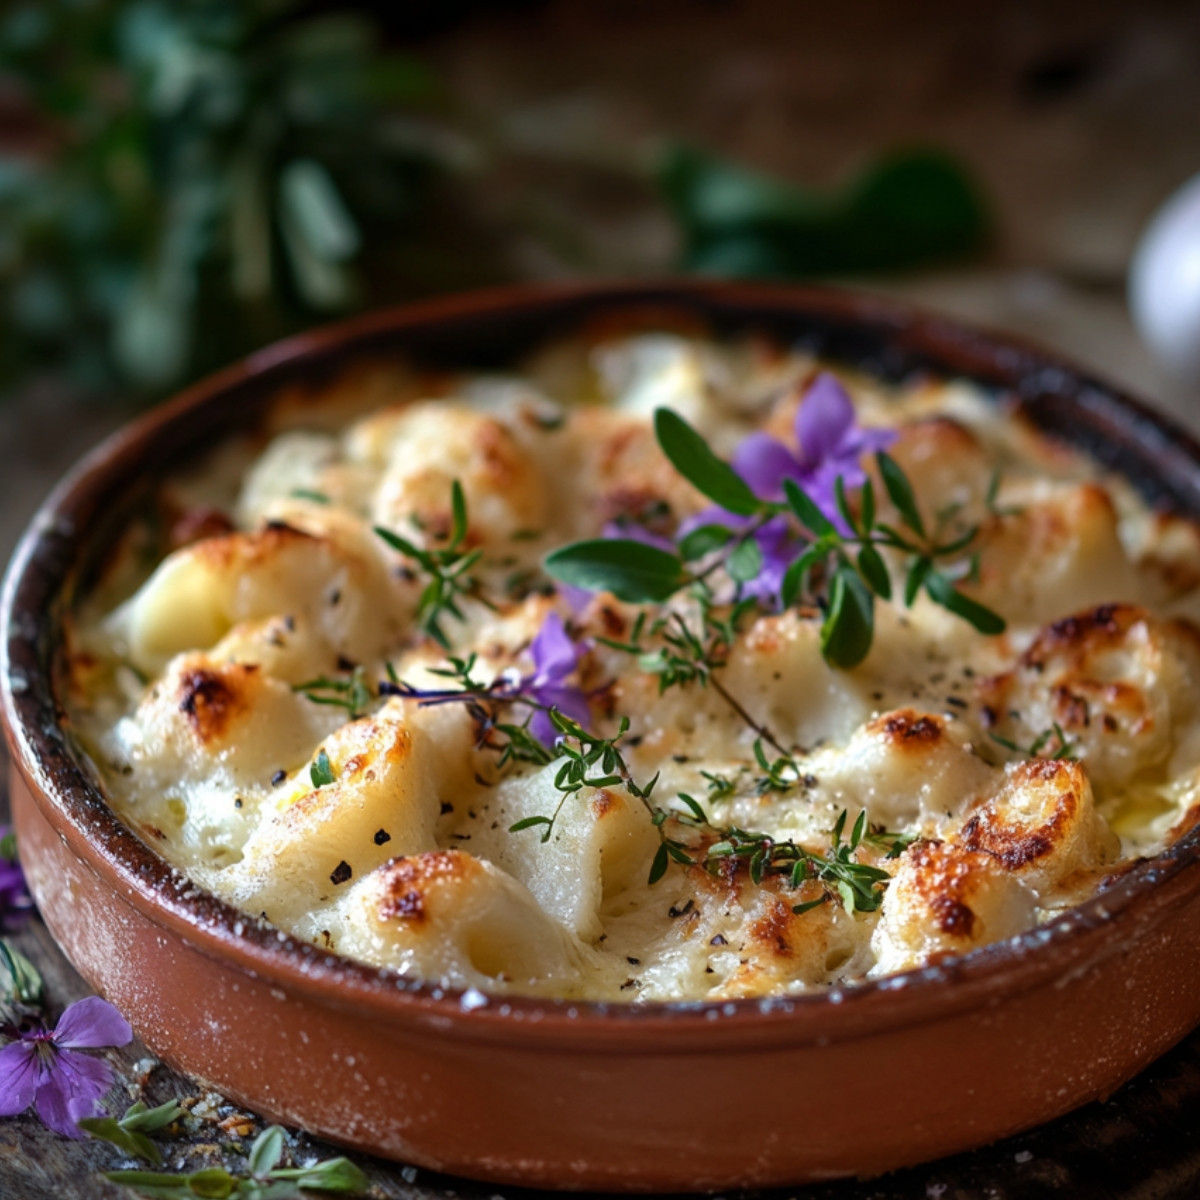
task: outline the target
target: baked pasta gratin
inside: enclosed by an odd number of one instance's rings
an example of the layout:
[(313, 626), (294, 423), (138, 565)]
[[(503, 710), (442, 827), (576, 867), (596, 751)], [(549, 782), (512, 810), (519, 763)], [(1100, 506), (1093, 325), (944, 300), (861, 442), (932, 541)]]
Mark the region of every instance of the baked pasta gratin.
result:
[(1200, 637), (1188, 614), (1200, 576), (1200, 536), (1192, 522), (1148, 508), (1127, 483), (1036, 432), (1014, 408), (966, 383), (921, 377), (895, 388), (760, 339), (629, 331), (556, 344), (508, 376), (365, 366), (310, 395), (280, 395), (265, 426), (164, 486), (72, 619), (63, 660), (70, 728), (120, 817), (181, 872), (246, 914), (337, 953), (443, 987), (609, 1001), (703, 1001), (815, 991), (922, 966), (1022, 933), (1102, 890), (1136, 860), (1159, 852), (1194, 822), (1200, 773)]

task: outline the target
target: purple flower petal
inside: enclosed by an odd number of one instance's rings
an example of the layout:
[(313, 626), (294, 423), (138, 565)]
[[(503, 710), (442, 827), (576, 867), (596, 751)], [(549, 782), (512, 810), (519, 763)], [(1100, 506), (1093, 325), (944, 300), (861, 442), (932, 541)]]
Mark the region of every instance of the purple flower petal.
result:
[(546, 617), (531, 646), (531, 654), (535, 668), (534, 681), (559, 681), (576, 668), (577, 661), (577, 649), (567, 633), (559, 614), (552, 611)]
[(0, 1049), (0, 1117), (14, 1116), (24, 1111), (33, 1102), (38, 1089), (41, 1069), (36, 1043), (31, 1040), (17, 1040)]
[(579, 688), (569, 685), (562, 684), (548, 686), (538, 689), (538, 699), (540, 703), (557, 709), (567, 717), (586, 727), (590, 717), (590, 707), (584, 694)]
[(732, 467), (761, 499), (777, 499), (782, 493), (782, 485), (785, 478), (798, 478), (802, 470), (801, 464), (782, 442), (765, 433), (759, 432), (750, 435), (740, 443), (733, 456)]
[[(581, 652), (587, 647), (572, 642), (557, 612), (549, 612), (531, 647), (535, 670), (533, 675), (524, 677), (515, 685), (516, 692), (547, 708), (557, 708), (566, 716), (584, 725), (590, 720), (590, 709), (585, 695), (578, 686), (565, 682), (567, 677), (576, 670)], [(530, 722), (530, 732), (546, 746), (553, 746), (559, 736), (547, 712), (535, 711)]]
[(681, 521), (676, 534), (677, 540), (681, 541), (696, 529), (710, 525), (720, 525), (736, 532), (749, 524), (752, 518), (738, 515), (716, 506), (711, 506)]
[(61, 1049), (123, 1046), (133, 1039), (133, 1030), (113, 1005), (96, 996), (89, 996), (70, 1005), (60, 1017), (53, 1036), (54, 1045)]
[[(17, 928), (21, 920), (33, 907), (33, 902), (28, 890), (24, 874), (18, 861), (0, 857), (0, 932), (10, 928)], [(11, 831), (11, 825), (0, 825), (0, 843), (4, 840)]]
[[(586, 728), (590, 718), (590, 707), (581, 689), (565, 685), (545, 685), (532, 692), (530, 697), (549, 708), (555, 708), (563, 714)], [(552, 722), (548, 713), (537, 709), (530, 720), (530, 731), (544, 746), (553, 747), (561, 735)]]
[(777, 608), (784, 575), (789, 567), (802, 552), (806, 543), (792, 535), (785, 518), (777, 517), (768, 522), (754, 535), (762, 556), (762, 566), (756, 578), (741, 586), (741, 594), (769, 603)]
[(805, 491), (821, 511), (842, 535), (850, 535), (852, 531), (838, 509), (836, 498), (836, 482), (840, 476), (847, 491), (859, 486), (865, 481), (866, 475), (858, 465), (848, 466), (843, 463), (834, 462), (822, 464), (804, 481)]
[(572, 613), (577, 616), (583, 612), (589, 605), (595, 593), (587, 589), (557, 581), (556, 586), (557, 594), (565, 600)]
[(555, 745), (558, 736), (558, 732), (548, 714), (540, 710), (535, 710), (529, 722), (529, 729), (532, 735), (544, 746), (551, 748)]
[(850, 437), (844, 441), (841, 453), (847, 457), (853, 455), (859, 463), (863, 457), (888, 448), (897, 440), (898, 432), (894, 429), (874, 427), (872, 428), (855, 428)]
[(802, 468), (809, 471), (835, 454), (854, 426), (854, 406), (848, 394), (836, 377), (827, 372), (821, 372), (809, 387), (797, 411), (794, 428), (799, 446), (799, 462)]
[(48, 1128), (66, 1137), (79, 1139), (85, 1136), (77, 1127), (77, 1120), (93, 1114), (100, 1099), (112, 1086), (113, 1070), (106, 1061), (69, 1050), (61, 1050), (38, 1087), (34, 1109)]

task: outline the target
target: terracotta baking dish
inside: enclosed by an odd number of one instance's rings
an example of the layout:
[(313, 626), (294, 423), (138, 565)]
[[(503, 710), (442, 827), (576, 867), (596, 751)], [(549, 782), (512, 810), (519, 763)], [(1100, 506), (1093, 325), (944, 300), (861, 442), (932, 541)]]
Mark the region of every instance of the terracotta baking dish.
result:
[(927, 368), (1018, 394), (1038, 423), (1128, 474), (1148, 497), (1200, 518), (1200, 447), (1162, 418), (1050, 355), (890, 303), (826, 290), (754, 286), (666, 284), (506, 290), (440, 301), (363, 318), (268, 349), (143, 418), (88, 457), (47, 501), (17, 552), (4, 591), (3, 712), (12, 753), (15, 820), (30, 882), (48, 926), (86, 979), (122, 1009), (146, 1043), (170, 1063), (270, 1117), (385, 1156), (499, 1183), (614, 1191), (693, 1190), (789, 1183), (885, 1171), (991, 1141), (1109, 1093), (1200, 1022), (1200, 835), (1194, 830), (1159, 859), (1139, 865), (1103, 894), (1054, 924), (935, 967), (848, 989), (786, 1001), (627, 1007), (483, 998), (400, 981), (259, 926), (189, 884), (115, 820), (61, 728), (52, 670), (61, 618), (128, 514), (156, 480), (233, 428), (247, 425), (282, 384), (332, 375), (355, 359), (393, 354), (430, 363), (488, 366), (617, 309), (656, 308), (728, 329), (760, 328), (895, 379)]

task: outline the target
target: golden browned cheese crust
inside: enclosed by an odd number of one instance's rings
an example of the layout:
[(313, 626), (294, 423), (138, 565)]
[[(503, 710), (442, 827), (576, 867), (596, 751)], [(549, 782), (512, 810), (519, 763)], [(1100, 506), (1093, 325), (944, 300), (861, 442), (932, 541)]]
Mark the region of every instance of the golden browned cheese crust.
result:
[[(821, 363), (758, 339), (720, 343), (697, 331), (597, 329), (546, 351), (509, 376), (437, 375), (364, 365), (318, 396), (283, 395), (261, 435), (231, 445), (163, 490), (158, 526), (132, 529), (107, 578), (73, 616), (65, 659), (70, 726), (121, 817), (169, 861), (248, 914), (339, 953), (446, 987), (631, 1002), (783, 995), (847, 984), (939, 961), (1024, 932), (1094, 894), (1105, 877), (1171, 843), (1200, 812), (1200, 634), (1189, 618), (1200, 576), (1200, 532), (1186, 519), (1149, 510), (1125, 483), (1032, 431), (1006, 405), (961, 382), (922, 379), (897, 389), (837, 367), (863, 428), (895, 428), (891, 454), (911, 481), (917, 506), (947, 539), (970, 529), (954, 569), (961, 592), (1005, 618), (1005, 632), (989, 637), (920, 594), (905, 606), (903, 555), (886, 551), (894, 601), (877, 603), (872, 650), (852, 669), (833, 667), (822, 654), (820, 598), (746, 613), (708, 678), (670, 685), (626, 642), (696, 618), (686, 590), (638, 620), (638, 605), (556, 589), (540, 565), (554, 547), (623, 530), (667, 541), (710, 503), (674, 469), (654, 436), (653, 411), (676, 410), (726, 459), (756, 430), (787, 443)], [(506, 755), (504, 726), (530, 716), (515, 703), (421, 702), (446, 688), (453, 654), (487, 686), (537, 678), (536, 637), (561, 621), (577, 660), (557, 681), (585, 704), (590, 729), (620, 740), (625, 768), (564, 792), (564, 752)], [(472, 553), (477, 587), (442, 618), (446, 649), (421, 626), (430, 575), (403, 546), (443, 550), (456, 535), (455, 483), (468, 512), (460, 550)], [(849, 876), (755, 865), (744, 838), (820, 865), (842, 854)], [(882, 524), (901, 525), (876, 461), (866, 460)], [(627, 786), (659, 777), (650, 803)], [(684, 796), (696, 799), (710, 823), (692, 822)], [(665, 837), (687, 851), (661, 863)], [(868, 879), (856, 898), (837, 878)]]

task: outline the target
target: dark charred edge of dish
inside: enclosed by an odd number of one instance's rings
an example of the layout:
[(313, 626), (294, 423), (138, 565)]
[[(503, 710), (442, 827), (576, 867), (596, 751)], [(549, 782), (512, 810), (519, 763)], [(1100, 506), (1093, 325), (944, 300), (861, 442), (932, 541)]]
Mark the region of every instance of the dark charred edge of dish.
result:
[(1001, 971), (1026, 973), (1035, 985), (1045, 973), (1050, 944), (1075, 945), (1086, 963), (1085, 933), (1103, 929), (1137, 901), (1156, 910), (1200, 888), (1200, 870), (1183, 877), (1200, 859), (1200, 827), (1190, 831), (1157, 857), (1132, 867), (1113, 887), (1045, 925), (929, 967), (796, 996), (633, 1005), (495, 994), (468, 1015), (458, 1003), (463, 992), (345, 959), (256, 921), (182, 876), (118, 820), (75, 752), (54, 689), (55, 634), (81, 583), (133, 510), (161, 480), (220, 436), (254, 426), (271, 396), (287, 383), (320, 384), (367, 355), (468, 370), (506, 365), (535, 346), (563, 337), (597, 315), (650, 304), (704, 318), (719, 336), (752, 329), (895, 383), (925, 373), (962, 378), (1018, 397), (1033, 423), (1126, 475), (1148, 498), (1200, 519), (1200, 445), (1170, 422), (1050, 353), (894, 303), (830, 289), (706, 283), (649, 283), (500, 289), (377, 313), (280, 343), (190, 389), (111, 438), (79, 464), (40, 509), (13, 557), (0, 606), (6, 621), (1, 699), (14, 760), (33, 782), (36, 802), (52, 794), (89, 869), (116, 874), (152, 920), (220, 940), (221, 957), (300, 989), (334, 976), (347, 985), (346, 1002), (389, 998), (456, 1014), (482, 1027), (520, 1012), (528, 1029), (546, 1029), (565, 1017), (578, 1037), (588, 1016), (602, 1016), (608, 1029), (663, 1019), (730, 1020), (875, 1008), (879, 1028), (914, 1023), (968, 1005), (974, 992)]

